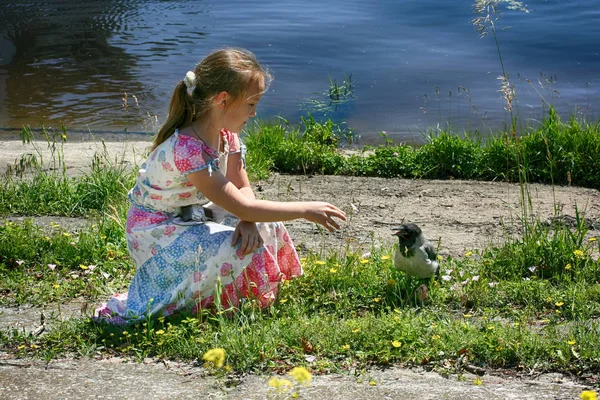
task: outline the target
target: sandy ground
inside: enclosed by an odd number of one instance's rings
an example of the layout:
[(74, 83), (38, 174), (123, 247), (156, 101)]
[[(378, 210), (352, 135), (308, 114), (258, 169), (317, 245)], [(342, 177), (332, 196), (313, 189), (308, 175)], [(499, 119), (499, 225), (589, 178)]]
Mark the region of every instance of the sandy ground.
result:
[[(254, 188), (259, 198), (277, 200), (326, 200), (344, 209), (350, 217), (339, 232), (328, 233), (303, 220), (287, 222), (287, 226), (300, 252), (308, 250), (327, 253), (348, 246), (357, 251), (367, 251), (373, 246), (391, 245), (393, 240), (391, 228), (404, 221), (416, 222), (438, 247), (440, 254), (458, 256), (469, 250), (480, 249), (501, 243), (508, 235), (519, 233), (520, 191), (519, 186), (500, 182), (443, 181), (317, 176), (295, 176), (275, 175), (267, 181), (255, 182)], [(108, 361), (81, 360), (54, 360), (48, 364), (33, 360), (14, 360), (12, 356), (0, 353), (0, 399), (115, 398), (199, 398), (265, 399), (269, 393), (265, 376), (245, 376), (225, 390), (199, 368), (188, 364), (124, 363), (120, 358)], [(584, 387), (568, 377), (558, 374), (538, 374), (534, 371), (517, 377), (490, 371), (482, 378), (483, 386), (473, 385), (474, 376), (467, 374), (465, 381), (458, 381), (455, 376), (447, 379), (433, 373), (396, 367), (381, 371), (373, 371), (367, 376), (336, 374), (317, 377), (309, 388), (301, 392), (306, 399), (345, 398), (366, 399), (577, 399)], [(591, 236), (600, 236), (600, 191), (585, 188), (530, 185), (529, 190), (535, 215), (542, 221), (549, 221), (554, 217), (556, 204), (568, 219), (575, 216), (576, 207), (585, 213)], [(70, 172), (76, 174), (89, 165), (95, 152), (105, 147), (116, 161), (132, 166), (141, 160), (150, 141), (147, 137), (103, 137), (104, 143), (92, 137), (70, 137), (64, 152)], [(22, 154), (40, 152), (49, 160), (46, 142), (37, 142), (37, 149), (14, 138), (6, 137), (0, 144), (0, 172), (20, 158)], [(34, 329), (41, 310), (25, 306), (18, 309), (4, 309), (0, 317), (0, 326)], [(80, 303), (74, 302), (63, 306), (60, 317), (79, 316)], [(56, 305), (45, 310), (57, 314)], [(378, 384), (371, 387), (367, 382), (373, 378)], [(67, 220), (72, 225), (86, 222)]]

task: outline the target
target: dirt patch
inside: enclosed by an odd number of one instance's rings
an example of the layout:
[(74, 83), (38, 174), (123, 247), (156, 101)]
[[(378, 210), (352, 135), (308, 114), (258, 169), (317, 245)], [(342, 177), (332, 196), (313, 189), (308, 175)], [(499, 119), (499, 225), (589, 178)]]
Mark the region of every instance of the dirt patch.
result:
[[(316, 226), (301, 220), (286, 223), (297, 244), (315, 250), (343, 249), (348, 244), (366, 251), (372, 246), (391, 245), (395, 238), (391, 235), (393, 227), (404, 221), (414, 222), (420, 225), (425, 235), (438, 246), (440, 254), (458, 256), (467, 251), (500, 244), (508, 235), (520, 233), (521, 203), (519, 185), (505, 183), (450, 180), (419, 180), (326, 176), (292, 176), (276, 175), (268, 182), (256, 184), (257, 195), (268, 199), (291, 200), (327, 200), (344, 209), (349, 214), (349, 219), (340, 232), (330, 233), (319, 230)], [(600, 232), (600, 191), (574, 187), (552, 187), (547, 185), (531, 184), (529, 190), (535, 217), (549, 224), (555, 221), (555, 204), (563, 215), (562, 220), (573, 221), (577, 211), (585, 213), (589, 236), (598, 236)]]

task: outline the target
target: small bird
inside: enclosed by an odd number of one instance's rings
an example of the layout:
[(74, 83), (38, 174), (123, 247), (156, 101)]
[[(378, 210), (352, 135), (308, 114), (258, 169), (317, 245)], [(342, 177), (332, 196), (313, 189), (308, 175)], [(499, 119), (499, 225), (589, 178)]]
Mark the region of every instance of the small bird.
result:
[(437, 255), (432, 243), (426, 240), (422, 233), (422, 230), (415, 223), (408, 223), (393, 229), (397, 232), (393, 234), (399, 238), (399, 245), (395, 253), (394, 260), (394, 267), (410, 275), (422, 278), (429, 278), (435, 274), (439, 266), (436, 260)]

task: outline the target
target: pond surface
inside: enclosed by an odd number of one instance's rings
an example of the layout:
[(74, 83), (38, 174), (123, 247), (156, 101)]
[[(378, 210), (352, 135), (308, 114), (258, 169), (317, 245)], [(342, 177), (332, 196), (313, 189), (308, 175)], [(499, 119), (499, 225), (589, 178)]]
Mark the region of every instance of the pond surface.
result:
[[(429, 128), (449, 124), (459, 129), (478, 129), (484, 132), (501, 127), (507, 119), (497, 77), (503, 73), (493, 36), (480, 37), (471, 21), (475, 17), (471, 1), (425, 0), (347, 0), (309, 1), (287, 0), (250, 2), (239, 0), (218, 1), (94, 0), (31, 1), (3, 0), (0, 6), (0, 128), (20, 129), (23, 125), (57, 127), (63, 124), (71, 131), (107, 132), (154, 132), (165, 118), (173, 86), (208, 52), (227, 45), (249, 48), (276, 78), (259, 106), (259, 116), (266, 119), (280, 116), (295, 124), (307, 112), (345, 122), (367, 143), (380, 140), (378, 132), (386, 131), (396, 140), (418, 141)], [(596, 119), (600, 93), (600, 1), (533, 0), (523, 5), (528, 11), (513, 9), (509, 3), (501, 3), (496, 23), (498, 40), (505, 68), (516, 88), (520, 121), (533, 124), (542, 116), (544, 102), (554, 104), (564, 117), (577, 114)], [(352, 82), (352, 96), (335, 108), (328, 107), (330, 80), (343, 85), (345, 77)]]

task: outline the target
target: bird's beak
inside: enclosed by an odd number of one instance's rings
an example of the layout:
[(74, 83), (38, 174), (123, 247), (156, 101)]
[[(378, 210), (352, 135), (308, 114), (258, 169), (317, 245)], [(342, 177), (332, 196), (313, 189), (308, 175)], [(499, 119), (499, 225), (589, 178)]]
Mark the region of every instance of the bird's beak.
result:
[(405, 237), (405, 233), (402, 231), (398, 231), (394, 233), (391, 235), (404, 238)]

